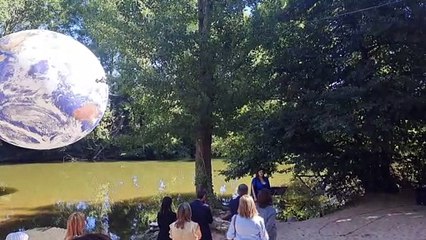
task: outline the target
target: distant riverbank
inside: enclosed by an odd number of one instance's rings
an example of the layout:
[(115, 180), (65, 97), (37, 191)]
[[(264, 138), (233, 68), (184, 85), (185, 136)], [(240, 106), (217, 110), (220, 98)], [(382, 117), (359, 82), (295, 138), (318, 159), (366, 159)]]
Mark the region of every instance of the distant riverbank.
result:
[[(137, 202), (150, 198), (156, 199), (163, 194), (173, 194), (177, 197), (194, 193), (194, 162), (190, 160), (169, 160), (171, 161), (111, 162), (96, 162), (44, 163), (0, 165), (0, 187), (8, 190), (0, 195), (0, 229), (3, 230), (8, 222), (8, 227), (15, 228), (23, 227), (28, 228), (51, 226), (65, 227), (54, 223), (54, 211), (67, 206), (68, 203), (89, 202), (102, 202), (105, 194), (112, 203), (121, 203), (115, 211), (120, 213), (138, 207)], [(251, 177), (225, 182), (223, 177), (218, 172), (226, 167), (225, 163), (221, 160), (213, 160), (213, 176), (214, 188), (219, 197), (232, 195), (239, 183), (250, 183)], [(276, 174), (271, 179), (272, 186), (286, 184), (290, 181), (291, 176), (287, 174)]]

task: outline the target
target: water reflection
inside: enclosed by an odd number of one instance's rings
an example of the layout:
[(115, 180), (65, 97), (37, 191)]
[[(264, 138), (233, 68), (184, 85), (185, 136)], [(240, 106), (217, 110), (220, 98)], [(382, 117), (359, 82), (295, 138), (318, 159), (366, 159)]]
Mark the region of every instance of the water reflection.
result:
[[(18, 190), (12, 193), (7, 191), (0, 193), (0, 239), (4, 239), (4, 233), (13, 232), (21, 228), (27, 229), (50, 226), (65, 228), (67, 219), (70, 213), (77, 210), (85, 213), (87, 217), (88, 228), (98, 231), (100, 227), (107, 229), (124, 239), (129, 239), (133, 235), (141, 234), (150, 221), (154, 220), (160, 204), (159, 202), (164, 195), (173, 195), (174, 205), (177, 206), (180, 202), (193, 200), (195, 196), (194, 189), (195, 176), (193, 162), (182, 162), (178, 161), (166, 162), (142, 162), (86, 163), (46, 164), (26, 165), (0, 166), (0, 188), (12, 186)], [(221, 199), (226, 202), (239, 183), (249, 183), (249, 178), (236, 181), (225, 182), (223, 176), (218, 176), (217, 171), (223, 169), (224, 163), (220, 161), (213, 161), (214, 171), (213, 184)], [(25, 172), (25, 181), (22, 180), (22, 172)], [(102, 215), (102, 209), (106, 210)]]
[(161, 178), (159, 186), (159, 191), (162, 192), (165, 190), (166, 186), (163, 180)]
[(139, 185), (138, 176), (133, 176), (132, 179), (133, 185), (137, 188), (139, 188)]

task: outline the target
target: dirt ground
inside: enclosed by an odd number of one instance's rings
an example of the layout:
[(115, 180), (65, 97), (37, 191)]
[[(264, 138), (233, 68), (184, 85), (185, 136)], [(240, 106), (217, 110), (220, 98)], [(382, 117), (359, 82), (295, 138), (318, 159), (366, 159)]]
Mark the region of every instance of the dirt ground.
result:
[[(278, 223), (278, 239), (281, 240), (378, 240), (426, 240), (426, 206), (419, 206), (414, 204), (414, 196), (410, 193), (396, 195), (371, 195), (363, 199), (355, 205), (324, 217), (298, 222), (282, 222)], [(31, 240), (62, 240), (64, 235), (64, 230), (57, 228), (52, 228), (45, 230), (31, 230), (27, 231)], [(214, 233), (214, 240), (220, 240), (226, 239), (223, 235)]]

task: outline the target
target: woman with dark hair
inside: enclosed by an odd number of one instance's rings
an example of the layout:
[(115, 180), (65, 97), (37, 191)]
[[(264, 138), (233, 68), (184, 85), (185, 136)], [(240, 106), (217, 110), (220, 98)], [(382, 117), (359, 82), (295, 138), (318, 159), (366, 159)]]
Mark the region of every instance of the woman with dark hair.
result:
[(259, 214), (264, 220), (265, 226), (268, 233), (269, 237), (270, 240), (276, 240), (277, 236), (276, 219), (276, 210), (273, 208), (272, 203), (272, 196), (270, 190), (266, 189), (261, 189), (258, 194), (257, 207)]
[(157, 215), (157, 222), (160, 230), (158, 236), (157, 240), (171, 240), (169, 236), (170, 227), (168, 226), (172, 223), (176, 221), (176, 213), (172, 211), (172, 198), (165, 196), (162, 201), (161, 208)]
[(82, 236), (74, 238), (72, 239), (75, 240), (110, 240), (112, 239), (108, 236), (103, 234), (95, 233), (89, 233), (91, 234), (86, 234)]
[(256, 174), (256, 175), (253, 179), (251, 185), (251, 194), (255, 202), (256, 200), (257, 202), (257, 196), (260, 190), (266, 188), (266, 189), (270, 189), (271, 188), (269, 180), (264, 174), (264, 172), (261, 168)]

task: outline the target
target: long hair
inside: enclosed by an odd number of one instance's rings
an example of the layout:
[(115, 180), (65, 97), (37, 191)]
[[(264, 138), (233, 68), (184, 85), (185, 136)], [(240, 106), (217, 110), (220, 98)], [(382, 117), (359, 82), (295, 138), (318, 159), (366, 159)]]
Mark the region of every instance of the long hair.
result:
[(167, 196), (163, 198), (161, 206), (160, 211), (161, 214), (165, 214), (169, 212), (172, 212), (172, 207), (171, 209), (172, 203), (172, 198), (171, 198)]
[(74, 238), (75, 237), (80, 236), (84, 234), (85, 224), (86, 226), (85, 220), (85, 216), (83, 213), (79, 212), (73, 212), (69, 217), (67, 223), (67, 228), (66, 233), (65, 240), (70, 240)]
[(192, 215), (192, 211), (190, 206), (189, 203), (185, 202), (181, 204), (180, 204), (178, 208), (177, 215), (177, 220), (175, 223), (176, 228), (179, 228), (184, 229), (184, 226), (186, 222), (190, 222), (191, 220)]
[(272, 197), (271, 193), (269, 189), (264, 188), (259, 191), (257, 198), (257, 202), (260, 208), (265, 208), (272, 205)]
[(248, 218), (253, 218), (253, 217), (258, 215), (258, 211), (257, 211), (255, 203), (252, 197), (248, 195), (242, 195), (239, 202), (238, 213), (241, 217)]

